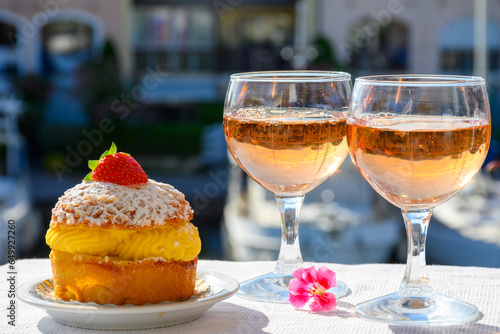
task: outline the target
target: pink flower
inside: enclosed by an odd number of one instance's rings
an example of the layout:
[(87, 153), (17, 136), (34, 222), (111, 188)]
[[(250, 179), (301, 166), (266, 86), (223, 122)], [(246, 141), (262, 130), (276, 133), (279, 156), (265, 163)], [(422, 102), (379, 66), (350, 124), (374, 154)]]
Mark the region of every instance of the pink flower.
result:
[(330, 288), (338, 286), (337, 285), (335, 272), (325, 267), (320, 267), (317, 271), (315, 267), (308, 268), (300, 268), (296, 270), (292, 274), (294, 278), (289, 283), (289, 301), (292, 306), (296, 308), (302, 308), (313, 296), (314, 300), (309, 306), (313, 312), (330, 311), (336, 307), (336, 298), (334, 294), (326, 291)]

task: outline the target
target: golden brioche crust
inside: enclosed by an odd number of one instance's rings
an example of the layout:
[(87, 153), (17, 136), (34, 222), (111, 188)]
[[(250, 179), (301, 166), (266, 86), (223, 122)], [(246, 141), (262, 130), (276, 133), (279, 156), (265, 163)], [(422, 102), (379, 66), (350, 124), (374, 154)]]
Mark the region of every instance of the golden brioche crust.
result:
[(62, 225), (77, 225), (92, 228), (107, 229), (111, 228), (136, 229), (155, 227), (170, 223), (175, 223), (192, 220), (193, 212), (183, 194), (170, 185), (149, 179), (148, 183), (142, 185), (124, 186), (106, 182), (85, 181), (67, 190), (59, 199), (52, 211), (50, 226), (55, 227)]
[(161, 259), (151, 258), (140, 261), (125, 261), (118, 258), (102, 257), (79, 254), (74, 254), (52, 250), (50, 257), (52, 268), (55, 297), (66, 301), (75, 300), (82, 302), (94, 302), (100, 304), (108, 304), (123, 305), (127, 304), (140, 305), (148, 303), (159, 303), (165, 301), (173, 301), (183, 298), (188, 298), (193, 295), (196, 279), (197, 257), (188, 262), (168, 261)]

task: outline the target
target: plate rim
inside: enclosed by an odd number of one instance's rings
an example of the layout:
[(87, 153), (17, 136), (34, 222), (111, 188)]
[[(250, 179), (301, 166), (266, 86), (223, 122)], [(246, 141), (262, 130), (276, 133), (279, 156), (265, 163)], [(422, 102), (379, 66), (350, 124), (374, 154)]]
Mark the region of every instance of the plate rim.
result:
[(80, 314), (87, 312), (94, 312), (99, 309), (99, 315), (126, 314), (142, 314), (154, 312), (166, 312), (170, 309), (173, 311), (179, 311), (187, 309), (193, 309), (216, 303), (229, 298), (235, 294), (239, 289), (240, 285), (238, 281), (232, 277), (215, 271), (203, 269), (197, 269), (197, 278), (202, 278), (207, 276), (211, 276), (215, 277), (223, 282), (223, 289), (213, 294), (214, 295), (179, 302), (136, 305), (115, 305), (109, 304), (103, 305), (93, 304), (85, 305), (84, 303), (76, 304), (59, 303), (44, 299), (40, 296), (35, 296), (30, 292), (34, 292), (34, 287), (48, 279), (52, 279), (52, 276), (45, 276), (30, 280), (20, 285), (17, 294), (20, 300), (30, 305), (44, 309), (46, 311), (55, 311), (68, 313), (72, 313), (76, 311)]

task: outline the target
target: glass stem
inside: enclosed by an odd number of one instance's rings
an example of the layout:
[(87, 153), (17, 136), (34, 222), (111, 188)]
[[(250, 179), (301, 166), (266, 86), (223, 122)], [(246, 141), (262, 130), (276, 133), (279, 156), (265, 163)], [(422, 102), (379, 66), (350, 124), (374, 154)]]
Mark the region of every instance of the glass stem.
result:
[(402, 211), (405, 222), (407, 237), (407, 262), (405, 274), (398, 293), (408, 297), (422, 297), (431, 295), (433, 290), (430, 284), (427, 272), (426, 265), (425, 249), (428, 225), (432, 214), (431, 209), (416, 211)]
[(294, 270), (300, 267), (303, 263), (299, 242), (299, 219), (300, 213), (304, 199), (304, 195), (298, 196), (282, 196), (276, 195), (276, 200), (279, 207), (282, 222), (281, 227), (282, 235), (279, 256), (277, 263), (274, 270), (274, 273), (280, 276), (286, 276), (291, 275)]

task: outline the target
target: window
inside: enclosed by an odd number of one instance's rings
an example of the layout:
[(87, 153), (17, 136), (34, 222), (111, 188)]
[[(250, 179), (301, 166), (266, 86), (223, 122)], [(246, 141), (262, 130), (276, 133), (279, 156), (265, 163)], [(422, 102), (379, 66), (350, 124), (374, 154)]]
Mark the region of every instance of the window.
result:
[(293, 47), (294, 15), (294, 7), (248, 7), (236, 9), (225, 13), (219, 29), (220, 41), (220, 60), (219, 69), (225, 72), (281, 69), (289, 65), (280, 55), (282, 49), (286, 46)]
[(353, 47), (350, 67), (365, 71), (382, 70), (404, 70), (407, 68), (408, 30), (406, 24), (396, 21), (392, 21), (386, 25), (382, 25), (372, 19), (362, 19), (350, 29), (350, 33), (349, 40)]
[(60, 21), (51, 23), (43, 27), (43, 32), (42, 32), (44, 43), (44, 48), (51, 54), (77, 54), (83, 52), (89, 52), (92, 40), (92, 31), (91, 27), (81, 23), (69, 21)]
[(204, 6), (178, 6), (174, 5), (155, 6), (141, 5), (136, 7), (134, 15), (134, 44), (136, 60), (136, 70), (139, 74), (147, 67), (157, 68), (161, 71), (175, 72), (186, 71), (205, 71), (214, 69), (215, 29), (215, 18), (213, 12)]
[[(474, 69), (474, 22), (472, 18), (458, 18), (442, 26), (439, 32), (440, 62), (440, 66), (443, 71), (453, 73), (468, 74), (472, 74)], [(491, 20), (486, 22), (487, 28), (486, 41), (488, 70), (494, 72), (500, 70), (500, 39), (498, 39), (500, 31), (500, 22)]]
[(83, 11), (71, 10), (60, 10), (49, 22), (40, 29), (40, 38), (42, 50), (40, 50), (41, 60), (41, 67), (45, 73), (72, 73), (76, 70), (84, 63), (101, 54), (103, 45), (103, 28), (100, 20), (96, 17)]

